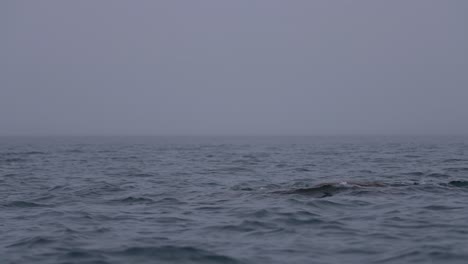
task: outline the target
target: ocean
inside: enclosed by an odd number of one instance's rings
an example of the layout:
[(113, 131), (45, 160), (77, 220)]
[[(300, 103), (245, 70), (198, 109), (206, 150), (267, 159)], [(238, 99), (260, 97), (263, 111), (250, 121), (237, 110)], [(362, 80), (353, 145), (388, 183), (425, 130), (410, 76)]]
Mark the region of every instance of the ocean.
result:
[(0, 263), (83, 263), (94, 264), (117, 263), (423, 263), (468, 263), (468, 136), (358, 136), (262, 137), (4, 137), (0, 138)]

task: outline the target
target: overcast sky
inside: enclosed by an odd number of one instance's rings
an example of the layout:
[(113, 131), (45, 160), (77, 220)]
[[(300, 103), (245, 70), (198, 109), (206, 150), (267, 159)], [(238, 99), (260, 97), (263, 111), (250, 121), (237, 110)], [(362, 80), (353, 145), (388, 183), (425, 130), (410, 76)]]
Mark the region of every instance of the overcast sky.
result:
[(0, 8), (0, 135), (93, 134), (304, 134), (468, 134), (468, 0), (280, 0), (197, 0), (134, 0), (120, 1), (114, 0), (42, 1), (1, 0)]

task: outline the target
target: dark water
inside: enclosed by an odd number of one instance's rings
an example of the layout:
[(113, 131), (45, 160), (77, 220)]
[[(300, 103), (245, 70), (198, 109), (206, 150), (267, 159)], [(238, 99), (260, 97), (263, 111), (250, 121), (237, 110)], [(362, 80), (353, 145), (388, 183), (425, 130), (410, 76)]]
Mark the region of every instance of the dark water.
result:
[(350, 137), (176, 138), (0, 138), (0, 263), (468, 263), (468, 137)]

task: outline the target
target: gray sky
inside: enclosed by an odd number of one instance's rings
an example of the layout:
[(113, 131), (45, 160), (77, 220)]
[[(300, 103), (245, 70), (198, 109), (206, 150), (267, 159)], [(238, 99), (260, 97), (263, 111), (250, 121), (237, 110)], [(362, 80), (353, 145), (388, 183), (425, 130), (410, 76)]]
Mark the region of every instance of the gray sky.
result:
[(179, 1), (175, 0), (121, 1), (112, 0), (48, 1), (1, 0), (0, 8), (0, 134), (279, 134), (345, 134), (349, 133), (422, 134), (468, 133), (468, 1), (464, 0), (280, 0), (224, 0)]

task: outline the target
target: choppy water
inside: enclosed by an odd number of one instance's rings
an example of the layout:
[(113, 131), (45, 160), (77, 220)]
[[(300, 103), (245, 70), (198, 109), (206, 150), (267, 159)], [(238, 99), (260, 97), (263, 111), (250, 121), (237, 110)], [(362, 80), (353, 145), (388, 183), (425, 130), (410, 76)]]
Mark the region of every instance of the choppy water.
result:
[(128, 138), (0, 138), (0, 263), (468, 263), (468, 137), (312, 137), (166, 138)]

